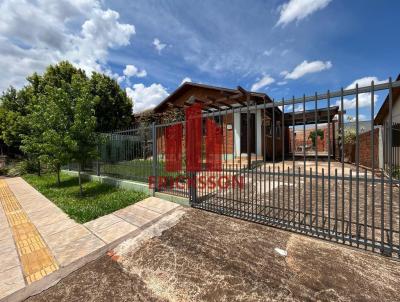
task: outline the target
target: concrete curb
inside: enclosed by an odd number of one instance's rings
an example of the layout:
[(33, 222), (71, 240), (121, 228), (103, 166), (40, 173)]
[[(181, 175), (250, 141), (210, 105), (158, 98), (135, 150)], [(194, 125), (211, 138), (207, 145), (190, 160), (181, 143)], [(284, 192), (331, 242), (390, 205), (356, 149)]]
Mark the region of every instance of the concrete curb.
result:
[[(89, 174), (90, 173), (81, 172), (81, 176), (86, 179), (103, 183), (128, 190), (134, 190), (146, 193), (152, 196), (153, 190), (149, 189), (148, 185), (144, 183), (129, 180), (119, 179), (111, 177), (105, 176), (100, 176)], [(75, 171), (63, 170), (61, 171), (72, 176), (77, 176), (78, 174), (79, 173)]]
[[(128, 190), (134, 190), (143, 192), (149, 194), (150, 196), (153, 194), (153, 190), (149, 189), (148, 184), (138, 182), (129, 180), (119, 179), (114, 178), (106, 176), (100, 176), (89, 174), (90, 173), (81, 172), (81, 174), (84, 178), (92, 181), (96, 181), (118, 187)], [(188, 198), (179, 196), (172, 195), (165, 193), (159, 192), (155, 192), (154, 196), (159, 198), (179, 204), (183, 206), (190, 206)], [(65, 173), (73, 176), (77, 176), (79, 174), (76, 171), (62, 170)]]

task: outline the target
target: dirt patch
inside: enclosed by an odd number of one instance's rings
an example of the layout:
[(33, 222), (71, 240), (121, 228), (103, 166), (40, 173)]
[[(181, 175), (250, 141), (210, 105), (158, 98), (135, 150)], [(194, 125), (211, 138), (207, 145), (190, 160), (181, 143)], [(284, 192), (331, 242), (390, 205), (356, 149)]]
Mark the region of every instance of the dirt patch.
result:
[[(129, 254), (121, 260), (121, 264), (127, 272), (140, 276), (147, 286), (158, 296), (171, 301), (316, 301), (394, 301), (400, 297), (400, 285), (397, 281), (400, 277), (400, 263), (382, 257), (299, 235), (198, 210), (190, 209), (182, 220), (174, 227), (166, 231), (160, 236), (149, 241), (133, 254)], [(275, 252), (276, 247), (287, 251), (288, 256), (284, 257)]]
[[(119, 257), (119, 264), (104, 257), (84, 267), (63, 280), (58, 285), (29, 300), (34, 301), (66, 300), (71, 301), (107, 301), (111, 300), (122, 301), (395, 301), (400, 299), (400, 263), (383, 257), (300, 235), (195, 209), (186, 209), (186, 213), (176, 225), (165, 231), (159, 236), (145, 241), (133, 252), (129, 252)], [(288, 252), (286, 257), (278, 254), (276, 247)]]
[(71, 274), (54, 286), (38, 295), (25, 300), (30, 302), (41, 301), (97, 301), (150, 301), (159, 302), (164, 300), (156, 296), (149, 290), (141, 279), (137, 276), (123, 272), (120, 266), (108, 256), (105, 256), (93, 262), (92, 262)]

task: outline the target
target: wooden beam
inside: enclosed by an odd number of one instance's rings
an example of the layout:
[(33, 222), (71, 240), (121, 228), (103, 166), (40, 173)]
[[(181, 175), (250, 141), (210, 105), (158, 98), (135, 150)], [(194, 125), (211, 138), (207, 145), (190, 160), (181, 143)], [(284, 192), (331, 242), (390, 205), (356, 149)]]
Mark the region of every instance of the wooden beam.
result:
[(215, 102), (217, 102), (217, 103), (222, 101), (223, 102), (229, 100), (236, 100), (244, 97), (244, 95), (240, 93), (238, 94), (227, 96), (220, 98), (216, 99)]
[(240, 92), (242, 93), (240, 94), (246, 95), (250, 93), (240, 86), (237, 86), (237, 90)]
[(231, 109), (232, 108), (233, 108), (231, 105), (223, 101), (218, 101), (220, 102), (215, 102), (217, 103), (225, 106)]

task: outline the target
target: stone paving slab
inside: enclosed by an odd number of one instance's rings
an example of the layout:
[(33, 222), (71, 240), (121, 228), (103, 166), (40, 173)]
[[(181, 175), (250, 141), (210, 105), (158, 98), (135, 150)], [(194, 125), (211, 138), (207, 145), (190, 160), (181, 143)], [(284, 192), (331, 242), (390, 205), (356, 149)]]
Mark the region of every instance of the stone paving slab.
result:
[(127, 222), (122, 220), (122, 221), (116, 223), (100, 230), (94, 230), (93, 232), (106, 243), (110, 243), (134, 231), (138, 229), (138, 227)]
[(0, 241), (0, 253), (3, 257), (0, 257), (0, 272), (3, 272), (12, 268), (20, 265), (20, 261), (17, 253), (14, 241), (11, 236), (10, 238)]
[(141, 201), (135, 204), (136, 206), (140, 206), (162, 214), (163, 214), (172, 210), (178, 207), (179, 207), (179, 205), (175, 203), (171, 202), (160, 202), (160, 200), (161, 199), (152, 197)]
[(160, 215), (160, 213), (155, 212), (149, 209), (143, 207), (139, 205), (135, 205), (137, 206), (130, 206), (123, 209), (115, 212), (115, 215), (134, 225), (138, 227), (141, 227), (148, 223)]
[(72, 219), (68, 218), (65, 218), (51, 224), (40, 225), (38, 226), (37, 227), (40, 233), (45, 237), (49, 236), (56, 233), (66, 230), (75, 226), (76, 226), (76, 222)]
[(110, 226), (117, 223), (122, 221), (122, 219), (113, 214), (109, 214), (104, 216), (103, 216), (91, 221), (84, 224), (84, 226), (93, 231), (100, 230), (101, 230)]
[[(143, 230), (180, 206), (174, 203), (157, 198), (151, 197), (132, 205), (84, 224), (80, 224), (71, 219), (59, 208), (20, 177), (0, 181), (0, 252), (3, 256), (0, 260), (0, 302), (4, 299), (15, 301), (25, 298), (32, 294), (39, 292), (74, 270), (101, 255), (126, 239), (139, 235)], [(4, 202), (5, 198), (9, 202)]]
[(26, 286), (20, 266), (16, 266), (12, 268), (0, 273), (0, 299), (9, 295), (19, 290), (24, 288)]
[(52, 250), (53, 253), (61, 266), (64, 267), (70, 264), (79, 259), (88, 255), (105, 246), (105, 242), (93, 234), (88, 235), (80, 238), (67, 244), (63, 245), (55, 246)]

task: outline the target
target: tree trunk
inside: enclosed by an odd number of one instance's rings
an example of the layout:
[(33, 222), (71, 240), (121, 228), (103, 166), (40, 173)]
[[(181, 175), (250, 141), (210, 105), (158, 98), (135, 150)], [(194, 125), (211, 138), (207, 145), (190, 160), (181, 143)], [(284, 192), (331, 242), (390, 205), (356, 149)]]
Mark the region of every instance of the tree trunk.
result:
[(81, 175), (81, 163), (79, 163), (78, 166), (78, 178), (80, 191), (80, 195), (83, 196), (82, 182)]
[(41, 175), (41, 166), (39, 158), (38, 161), (38, 172), (37, 173), (40, 178)]
[(56, 170), (57, 168), (57, 184), (59, 187), (61, 183), (60, 178), (60, 165), (57, 165)]

